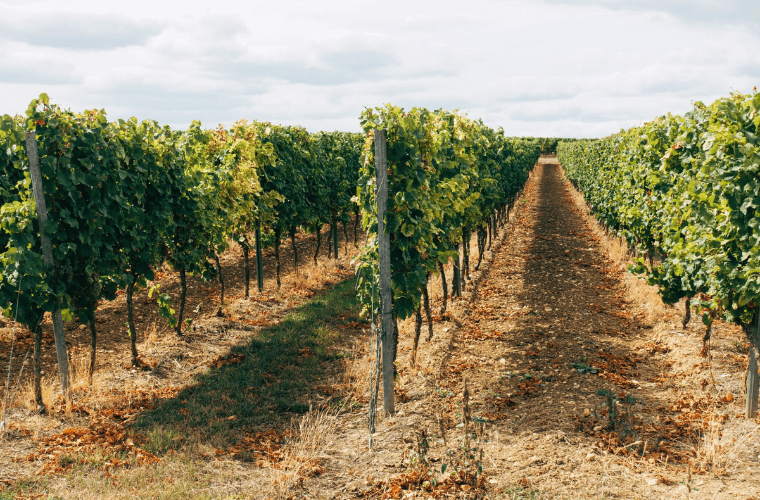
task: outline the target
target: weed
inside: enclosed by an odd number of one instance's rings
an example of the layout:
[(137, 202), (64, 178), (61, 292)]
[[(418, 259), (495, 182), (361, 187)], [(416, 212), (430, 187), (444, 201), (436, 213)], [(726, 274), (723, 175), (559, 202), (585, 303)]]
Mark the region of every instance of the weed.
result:
[(584, 356), (582, 358), (572, 363), (572, 367), (580, 374), (584, 374), (589, 373), (594, 374), (599, 373), (597, 369), (588, 363), (588, 357)]
[[(59, 386), (55, 376), (42, 375), (40, 383), (43, 403), (48, 409), (53, 405), (57, 397), (60, 393)], [(34, 382), (33, 377), (29, 377), (27, 384), (19, 389), (22, 401), (26, 404), (27, 409), (37, 412), (34, 396)]]
[(449, 398), (457, 396), (454, 392), (447, 388), (437, 387), (436, 392), (441, 398)]
[(506, 488), (503, 493), (507, 495), (506, 499), (513, 500), (540, 500), (541, 496), (539, 492), (528, 488), (517, 485)]
[[(445, 449), (441, 458), (429, 459), (430, 439), (427, 429), (418, 428), (415, 434), (415, 445), (405, 453), (404, 464), (408, 467), (407, 472), (398, 475), (379, 485), (387, 495), (382, 498), (400, 498), (403, 490), (427, 492), (439, 495), (448, 491), (450, 487), (483, 494), (485, 482), (483, 475), (485, 437), (485, 420), (471, 417), (469, 399), (469, 391), (465, 380), (462, 405), (463, 412), (456, 416), (462, 420), (455, 428), (461, 430), (461, 434), (447, 437), (446, 421), (452, 421), (445, 414), (437, 415), (440, 437)], [(440, 468), (432, 466), (432, 462), (441, 460)], [(438, 435), (432, 435), (433, 439), (438, 439)]]
[[(463, 420), (456, 427), (462, 429), (462, 435), (456, 438), (457, 447), (453, 449), (447, 449), (448, 463), (452, 477), (456, 475), (467, 484), (471, 486), (478, 486), (479, 478), (483, 472), (484, 446), (487, 442), (485, 438), (485, 425), (486, 421), (480, 418), (472, 418), (470, 413), (469, 394), (466, 379), (463, 395), (463, 415), (456, 415)], [(446, 464), (444, 464), (442, 474), (447, 470)]]
[(643, 400), (638, 399), (624, 393), (616, 395), (610, 390), (602, 389), (597, 392), (597, 395), (605, 397), (605, 401), (600, 404), (600, 410), (598, 413), (607, 417), (607, 421), (606, 428), (612, 431), (616, 431), (623, 436), (633, 435), (637, 433), (635, 427), (633, 411), (633, 405), (639, 403), (643, 404)]
[(64, 469), (77, 463), (78, 461), (77, 459), (71, 456), (67, 455), (61, 455), (58, 459), (61, 467), (65, 468)]

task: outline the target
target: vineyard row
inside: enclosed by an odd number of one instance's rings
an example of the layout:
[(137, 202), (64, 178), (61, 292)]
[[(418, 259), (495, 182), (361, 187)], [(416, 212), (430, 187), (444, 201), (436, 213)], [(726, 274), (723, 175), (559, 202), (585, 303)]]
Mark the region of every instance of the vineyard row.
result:
[(558, 143), (558, 157), (568, 176), (583, 193), (594, 214), (607, 228), (625, 238), (638, 257), (631, 270), (645, 277), (649, 284), (658, 286), (664, 302), (673, 304), (686, 296), (686, 325), (693, 307), (697, 309), (707, 327), (704, 340), (707, 349), (713, 320), (720, 318), (741, 325), (751, 345), (748, 394), (754, 394), (754, 404), (748, 397), (748, 414), (756, 412), (758, 383), (756, 359), (760, 345), (757, 323), (760, 300), (760, 136), (760, 95), (756, 90), (750, 95), (736, 93), (707, 105), (696, 101), (691, 111), (682, 116), (670, 114), (602, 139)]

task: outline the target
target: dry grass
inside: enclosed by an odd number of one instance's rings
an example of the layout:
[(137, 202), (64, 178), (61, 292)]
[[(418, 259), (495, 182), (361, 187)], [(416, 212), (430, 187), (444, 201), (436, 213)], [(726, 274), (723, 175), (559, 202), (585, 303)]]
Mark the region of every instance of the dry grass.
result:
[(333, 444), (337, 422), (336, 412), (332, 410), (311, 411), (293, 422), (292, 431), (296, 437), (286, 446), (283, 461), (277, 464), (277, 467), (270, 470), (267, 490), (261, 492), (265, 497), (272, 500), (282, 500), (293, 497), (294, 490), (303, 484), (304, 479), (324, 472), (322, 464), (329, 446)]
[(354, 354), (353, 359), (342, 359), (343, 368), (342, 373), (343, 382), (346, 396), (357, 401), (366, 401), (369, 397), (369, 378), (372, 367), (374, 363), (372, 358), (366, 354), (366, 349), (357, 348), (353, 350)]
[(159, 329), (158, 321), (154, 321), (148, 328), (145, 334), (145, 341), (142, 349), (147, 349), (154, 345), (158, 342), (159, 338)]
[[(40, 384), (43, 402), (46, 407), (51, 406), (60, 393), (59, 383), (57, 379), (57, 372), (47, 374), (42, 376)], [(33, 378), (29, 378), (19, 389), (19, 395), (18, 399), (31, 411), (36, 412), (37, 410), (35, 403), (34, 392), (34, 385)]]
[(89, 352), (74, 351), (71, 355), (70, 371), (72, 381), (71, 383), (72, 390), (73, 392), (86, 390), (89, 386), (89, 374), (90, 356)]
[(760, 426), (751, 421), (742, 421), (741, 424), (724, 427), (722, 422), (713, 414), (706, 418), (706, 430), (696, 451), (697, 455), (695, 461), (700, 468), (712, 470), (717, 475), (724, 475), (734, 473), (744, 465), (743, 458), (756, 454), (757, 439), (760, 434)]

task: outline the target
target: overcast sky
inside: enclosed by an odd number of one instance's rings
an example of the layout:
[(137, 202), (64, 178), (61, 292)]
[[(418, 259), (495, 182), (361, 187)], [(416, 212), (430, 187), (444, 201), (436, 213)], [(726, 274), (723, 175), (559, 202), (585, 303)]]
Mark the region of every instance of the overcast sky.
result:
[(80, 0), (75, 1), (0, 0), (0, 113), (23, 113), (31, 99), (46, 91), (54, 102), (71, 109), (105, 108), (110, 118), (149, 118), (181, 128), (198, 118), (208, 127), (244, 118), (302, 125), (311, 130), (358, 130), (361, 110), (390, 103), (405, 107), (458, 109), (512, 135), (596, 137), (635, 125), (667, 112), (686, 113), (695, 99), (708, 103), (735, 90), (749, 93), (760, 81), (760, 1), (475, 0), (323, 1), (280, 0), (263, 2), (134, 0), (117, 2)]

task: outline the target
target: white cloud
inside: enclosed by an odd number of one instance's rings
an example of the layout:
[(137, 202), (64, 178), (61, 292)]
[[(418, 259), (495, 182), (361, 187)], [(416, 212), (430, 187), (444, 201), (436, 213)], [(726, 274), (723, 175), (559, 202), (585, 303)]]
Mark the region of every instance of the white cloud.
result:
[(72, 109), (106, 108), (111, 118), (137, 116), (181, 127), (198, 118), (208, 126), (244, 118), (303, 125), (311, 130), (330, 129), (359, 130), (358, 117), (364, 108), (391, 102), (400, 106), (459, 109), (513, 135), (601, 136), (669, 112), (685, 113), (693, 100), (711, 101), (733, 90), (749, 91), (760, 79), (760, 31), (751, 2), (720, 3), (709, 0), (686, 2), (591, 0), (573, 2), (560, 0), (528, 1), (473, 0), (466, 3), (449, 0), (408, 2), (390, 0), (380, 5), (362, 0), (319, 2), (288, 0), (273, 3), (201, 2), (54, 2), (11, 3), (0, 2), (0, 112), (20, 113), (39, 92), (46, 90), (54, 101)]
[(110, 50), (120, 47), (144, 44), (147, 40), (163, 31), (162, 23), (154, 21), (137, 20), (114, 14), (95, 14), (60, 12), (40, 12), (28, 17), (17, 17), (16, 19), (0, 18), (0, 38), (45, 47), (79, 50)]

